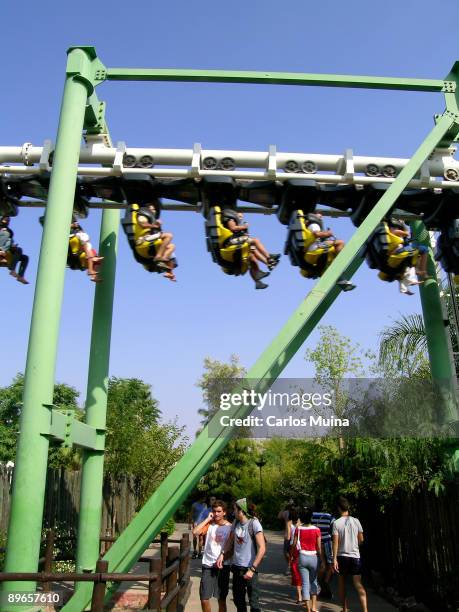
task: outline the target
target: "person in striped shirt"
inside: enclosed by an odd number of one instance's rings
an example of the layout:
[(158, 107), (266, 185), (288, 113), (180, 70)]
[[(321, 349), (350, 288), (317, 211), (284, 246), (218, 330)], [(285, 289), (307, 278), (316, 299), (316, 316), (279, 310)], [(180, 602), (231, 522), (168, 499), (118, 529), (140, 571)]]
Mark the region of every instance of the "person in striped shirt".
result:
[(324, 511), (323, 503), (321, 499), (315, 500), (315, 509), (313, 513), (311, 522), (321, 530), (321, 542), (323, 557), (326, 563), (320, 568), (318, 577), (321, 588), (321, 596), (327, 598), (332, 598), (332, 593), (330, 587), (330, 582), (333, 572), (332, 532), (332, 526), (335, 519), (330, 513)]

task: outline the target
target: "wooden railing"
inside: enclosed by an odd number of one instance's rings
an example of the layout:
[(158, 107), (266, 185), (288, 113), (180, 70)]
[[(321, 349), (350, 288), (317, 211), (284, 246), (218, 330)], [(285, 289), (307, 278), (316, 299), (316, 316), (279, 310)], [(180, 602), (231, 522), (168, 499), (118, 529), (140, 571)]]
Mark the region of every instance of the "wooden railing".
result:
[[(187, 597), (190, 580), (189, 567), (190, 549), (189, 534), (184, 534), (181, 539), (169, 539), (166, 533), (162, 533), (160, 539), (154, 541), (148, 548), (153, 548), (154, 543), (160, 543), (160, 556), (150, 557), (144, 556), (140, 557), (139, 562), (148, 564), (149, 568), (147, 573), (125, 574), (108, 572), (108, 562), (101, 559), (97, 562), (95, 572), (87, 573), (63, 572), (55, 573), (51, 571), (53, 562), (60, 557), (53, 558), (54, 534), (51, 530), (46, 537), (45, 556), (39, 560), (43, 567), (43, 571), (34, 573), (0, 573), (0, 582), (11, 581), (33, 581), (42, 584), (43, 591), (50, 591), (51, 583), (74, 582), (94, 582), (91, 606), (91, 612), (103, 612), (106, 587), (106, 582), (136, 582), (143, 581), (148, 582), (148, 594), (147, 609), (157, 611), (178, 612), (184, 609)], [(101, 543), (105, 542), (112, 543), (117, 538), (106, 536), (101, 539)], [(176, 544), (180, 546), (170, 546), (171, 543)]]

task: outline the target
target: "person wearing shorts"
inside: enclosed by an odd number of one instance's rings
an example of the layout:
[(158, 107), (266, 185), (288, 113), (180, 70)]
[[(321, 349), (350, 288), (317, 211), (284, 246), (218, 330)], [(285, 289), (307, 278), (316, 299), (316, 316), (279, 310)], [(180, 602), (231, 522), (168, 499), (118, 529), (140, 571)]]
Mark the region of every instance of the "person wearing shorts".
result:
[(346, 576), (352, 576), (352, 580), (359, 597), (362, 612), (368, 612), (366, 592), (361, 579), (361, 564), (359, 546), (363, 541), (363, 530), (360, 522), (357, 518), (350, 516), (350, 508), (349, 503), (344, 497), (340, 497), (338, 501), (338, 509), (341, 517), (335, 521), (333, 525), (333, 559), (334, 569), (339, 575), (339, 595), (343, 608), (342, 612), (348, 612), (346, 596)]
[(231, 569), (233, 576), (232, 583), (233, 599), (237, 612), (247, 612), (246, 594), (247, 595), (251, 612), (261, 612), (259, 597), (260, 593), (258, 569), (266, 550), (265, 539), (260, 521), (250, 513), (249, 506), (246, 498), (241, 498), (235, 502), (235, 510), (236, 518), (232, 526), (230, 535), (224, 548), (217, 561), (217, 566), (221, 568), (232, 551), (233, 555)]
[(312, 524), (318, 527), (321, 532), (321, 539), (322, 551), (325, 562), (319, 571), (319, 582), (321, 589), (321, 597), (326, 598), (332, 598), (332, 593), (330, 587), (330, 582), (333, 571), (333, 556), (331, 535), (334, 518), (329, 512), (325, 512), (323, 508), (323, 501), (319, 498), (315, 500), (315, 509), (312, 516)]
[(211, 507), (211, 511), (193, 531), (193, 535), (199, 536), (205, 532), (206, 536), (202, 560), (202, 573), (200, 585), (200, 599), (203, 612), (211, 612), (211, 605), (210, 601), (213, 597), (217, 598), (219, 612), (227, 612), (226, 601), (229, 589), (230, 565), (229, 559), (220, 569), (216, 564), (217, 560), (225, 545), (230, 535), (232, 525), (226, 519), (226, 505), (224, 501), (214, 499)]
[[(228, 209), (223, 211), (223, 225), (232, 232), (233, 235), (227, 239), (226, 244), (235, 246), (242, 245), (248, 242), (250, 247), (249, 258), (249, 268), (250, 274), (255, 283), (255, 289), (264, 289), (269, 286), (261, 280), (269, 275), (271, 270), (279, 264), (280, 254), (275, 254), (269, 253), (260, 240), (249, 235), (248, 228), (248, 224), (243, 221), (243, 213)], [(267, 266), (269, 271), (262, 271), (259, 266), (259, 262), (263, 263)]]

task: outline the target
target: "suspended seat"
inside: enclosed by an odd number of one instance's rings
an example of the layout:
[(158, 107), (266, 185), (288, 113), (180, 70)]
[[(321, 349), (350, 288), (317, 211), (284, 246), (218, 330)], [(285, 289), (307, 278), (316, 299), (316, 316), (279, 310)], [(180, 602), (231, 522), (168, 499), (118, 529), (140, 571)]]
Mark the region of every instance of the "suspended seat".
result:
[(234, 233), (227, 228), (224, 223), (226, 219), (232, 219), (237, 223), (239, 223), (235, 209), (225, 209), (223, 212), (220, 206), (215, 205), (210, 207), (208, 212), (205, 226), (207, 246), (208, 250), (211, 254), (213, 261), (219, 265), (226, 274), (235, 275), (242, 275), (246, 273), (248, 269), (250, 249), (248, 238), (245, 241), (242, 236), (238, 244), (230, 244), (231, 240), (235, 238)]
[[(164, 267), (158, 267), (158, 262), (154, 260), (158, 249), (162, 243), (162, 239), (159, 237), (153, 240), (143, 239), (153, 231), (149, 228), (144, 228), (138, 223), (137, 218), (142, 208), (138, 203), (127, 204), (125, 215), (121, 222), (135, 259), (149, 272), (156, 272), (162, 274), (165, 272)], [(177, 268), (177, 262), (174, 257), (169, 260), (172, 264), (173, 268)], [(157, 216), (159, 216), (159, 202), (155, 201), (155, 205), (157, 208)], [(148, 216), (148, 211), (145, 212)]]
[[(336, 257), (335, 247), (332, 245), (326, 245), (324, 240), (318, 240), (314, 233), (309, 230), (307, 226), (307, 221), (317, 223), (322, 226), (322, 220), (317, 218), (311, 213), (305, 215), (304, 210), (298, 209), (291, 214), (288, 230), (287, 240), (284, 251), (289, 258), (292, 265), (300, 267), (300, 272), (304, 277), (313, 279), (321, 276)], [(316, 241), (318, 244), (317, 248), (310, 250)]]
[(390, 231), (388, 223), (385, 221), (380, 224), (367, 242), (365, 254), (366, 260), (370, 268), (380, 270), (378, 277), (382, 280), (390, 282), (400, 279), (403, 275), (407, 268), (415, 266), (420, 252), (415, 248), (407, 246), (400, 252), (394, 253), (398, 248), (403, 245), (403, 239)]

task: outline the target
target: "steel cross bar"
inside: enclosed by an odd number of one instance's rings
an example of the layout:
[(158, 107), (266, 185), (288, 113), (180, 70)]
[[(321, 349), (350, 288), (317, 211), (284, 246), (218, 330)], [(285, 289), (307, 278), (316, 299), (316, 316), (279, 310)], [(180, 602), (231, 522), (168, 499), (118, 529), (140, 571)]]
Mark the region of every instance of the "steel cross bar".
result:
[[(345, 275), (349, 279), (362, 263), (359, 253), (379, 222), (389, 211), (410, 180), (441, 139), (445, 136), (458, 119), (456, 115), (446, 112), (424, 141), (396, 180), (382, 197), (333, 263), (248, 373), (244, 386), (253, 388), (256, 380), (255, 388), (257, 392), (264, 392), (281, 373), (341, 291), (335, 283)], [(230, 439), (231, 428), (221, 426), (218, 413), (203, 431), (125, 530), (121, 534), (104, 559), (110, 562), (110, 571), (128, 571), (145, 550), (151, 540), (224, 448)], [(90, 590), (83, 586), (62, 609), (66, 612), (81, 612), (89, 602)], [(229, 417), (241, 418), (249, 414), (253, 407), (233, 406), (227, 413)]]
[(194, 82), (243, 83), (340, 87), (435, 92), (443, 92), (450, 88), (454, 89), (455, 82), (433, 79), (419, 79), (327, 74), (251, 71), (233, 71), (181, 69), (148, 69), (106, 68), (105, 80), (128, 81), (161, 81)]

